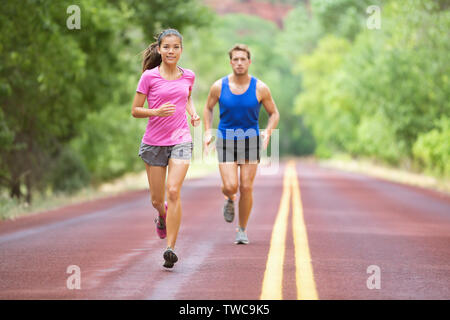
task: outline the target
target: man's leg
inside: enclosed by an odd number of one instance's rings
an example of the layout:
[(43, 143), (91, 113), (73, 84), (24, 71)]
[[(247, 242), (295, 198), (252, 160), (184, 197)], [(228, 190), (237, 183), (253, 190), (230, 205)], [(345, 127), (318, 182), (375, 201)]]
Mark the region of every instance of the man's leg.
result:
[(219, 163), (219, 169), (222, 179), (222, 191), (225, 196), (229, 199), (234, 201), (236, 198), (236, 194), (238, 190), (238, 167), (237, 163), (230, 162), (228, 163)]
[(239, 189), (240, 193), (239, 206), (239, 225), (242, 229), (246, 228), (251, 211), (253, 202), (253, 185), (257, 170), (258, 167), (258, 163), (246, 163), (244, 164), (240, 164), (240, 184)]
[(219, 168), (222, 178), (222, 191), (226, 198), (223, 208), (223, 214), (225, 221), (229, 223), (233, 222), (235, 214), (234, 203), (238, 189), (238, 165), (235, 163), (219, 163)]

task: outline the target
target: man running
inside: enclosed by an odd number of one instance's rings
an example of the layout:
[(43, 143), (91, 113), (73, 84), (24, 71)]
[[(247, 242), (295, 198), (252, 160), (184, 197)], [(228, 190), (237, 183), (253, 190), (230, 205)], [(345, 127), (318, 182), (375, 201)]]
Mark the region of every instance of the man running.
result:
[[(226, 198), (223, 209), (224, 218), (228, 222), (232, 222), (235, 214), (234, 205), (238, 188), (240, 193), (239, 204), (239, 223), (235, 240), (236, 244), (249, 244), (246, 228), (252, 207), (253, 199), (253, 184), (260, 159), (260, 134), (258, 121), (261, 102), (269, 116), (266, 130), (261, 132), (263, 149), (267, 148), (272, 132), (277, 126), (279, 119), (279, 113), (267, 85), (260, 80), (247, 73), (251, 63), (251, 56), (249, 48), (245, 45), (237, 44), (229, 51), (230, 63), (233, 73), (218, 80), (211, 87), (204, 111), (204, 118), (205, 134), (204, 147), (208, 150), (209, 145), (213, 140), (211, 130), (214, 106), (219, 102), (220, 114), (220, 122), (218, 127), (216, 147), (219, 161), (219, 168), (222, 179), (222, 191)], [(238, 167), (240, 167), (240, 176), (238, 176)]]

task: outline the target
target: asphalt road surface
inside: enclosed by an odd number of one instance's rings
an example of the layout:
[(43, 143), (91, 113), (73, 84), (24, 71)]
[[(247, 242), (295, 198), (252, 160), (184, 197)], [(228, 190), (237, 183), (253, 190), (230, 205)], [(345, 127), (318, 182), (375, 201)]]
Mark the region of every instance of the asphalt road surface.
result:
[(450, 299), (450, 196), (437, 192), (390, 182), (362, 175), (321, 167), (311, 162), (300, 161), (281, 164), (278, 174), (266, 175), (258, 174), (255, 180), (253, 208), (248, 227), (249, 245), (234, 245), (237, 216), (233, 223), (226, 223), (222, 215), (223, 197), (220, 190), (220, 178), (218, 172), (203, 178), (185, 181), (182, 190), (183, 216), (176, 249), (179, 261), (173, 269), (164, 269), (162, 256), (166, 242), (157, 237), (153, 220), (157, 212), (152, 208), (148, 191), (131, 192), (0, 223), (0, 299), (236, 299)]

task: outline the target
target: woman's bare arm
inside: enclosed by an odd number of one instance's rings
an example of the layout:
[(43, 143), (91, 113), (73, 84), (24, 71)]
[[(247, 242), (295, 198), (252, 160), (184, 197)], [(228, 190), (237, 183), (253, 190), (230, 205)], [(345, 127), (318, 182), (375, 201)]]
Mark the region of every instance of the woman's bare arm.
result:
[(132, 106), (132, 110), (131, 112), (133, 117), (138, 118), (147, 118), (153, 116), (165, 117), (173, 115), (175, 111), (175, 105), (168, 103), (162, 105), (156, 109), (152, 109), (144, 108), (144, 104), (146, 99), (146, 95), (138, 92), (136, 92), (133, 102)]

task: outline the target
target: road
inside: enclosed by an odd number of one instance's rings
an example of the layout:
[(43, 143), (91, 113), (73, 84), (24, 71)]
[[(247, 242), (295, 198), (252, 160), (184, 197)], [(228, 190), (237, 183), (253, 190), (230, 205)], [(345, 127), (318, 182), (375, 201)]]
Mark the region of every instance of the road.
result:
[[(172, 269), (162, 268), (165, 242), (157, 237), (153, 222), (156, 212), (151, 206), (148, 190), (131, 192), (0, 223), (0, 299), (193, 299), (197, 300), (224, 299), (238, 300), (261, 299), (450, 299), (450, 196), (438, 192), (390, 182), (362, 175), (322, 167), (310, 161), (281, 163), (279, 174), (267, 175), (258, 174), (255, 180), (253, 209), (248, 228), (249, 245), (234, 245), (236, 222), (226, 224), (222, 215), (223, 196), (220, 191), (220, 177), (217, 173), (201, 178), (185, 181), (182, 191), (183, 217), (176, 249), (180, 261)], [(69, 289), (78, 283), (81, 289)]]

